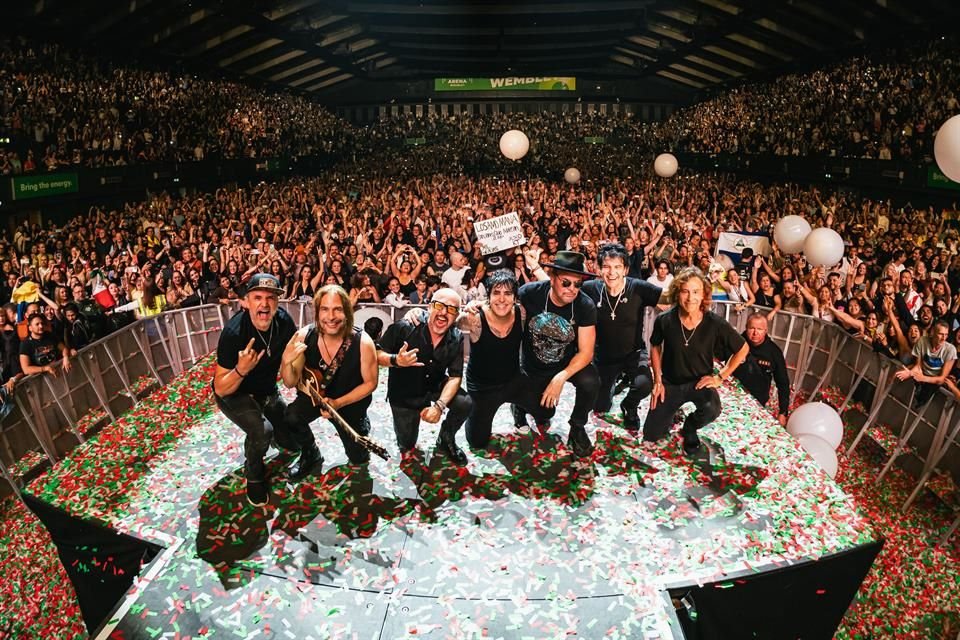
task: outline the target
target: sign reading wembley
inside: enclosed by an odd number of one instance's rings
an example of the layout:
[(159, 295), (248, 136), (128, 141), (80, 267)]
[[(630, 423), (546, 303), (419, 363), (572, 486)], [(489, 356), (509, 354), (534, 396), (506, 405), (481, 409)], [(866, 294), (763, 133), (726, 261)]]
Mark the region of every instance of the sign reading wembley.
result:
[(481, 245), (481, 251), (484, 256), (520, 246), (527, 242), (517, 212), (512, 212), (486, 220), (479, 220), (474, 222), (474, 230)]
[(505, 77), (503, 78), (435, 78), (434, 87), (436, 92), (451, 91), (576, 91), (576, 77)]

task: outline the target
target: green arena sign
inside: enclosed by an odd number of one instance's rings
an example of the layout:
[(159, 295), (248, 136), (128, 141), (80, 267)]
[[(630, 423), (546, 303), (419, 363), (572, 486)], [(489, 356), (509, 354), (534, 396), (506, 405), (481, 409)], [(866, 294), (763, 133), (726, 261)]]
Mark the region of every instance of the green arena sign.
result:
[(435, 78), (434, 90), (438, 92), (451, 91), (576, 91), (576, 77), (506, 77), (504, 78)]
[(13, 200), (22, 200), (41, 197), (46, 197), (79, 192), (78, 177), (76, 173), (57, 173), (53, 174), (34, 175), (11, 178)]
[(936, 165), (928, 165), (927, 184), (928, 187), (951, 189), (956, 190), (960, 190), (960, 183), (956, 182), (952, 180), (942, 173)]

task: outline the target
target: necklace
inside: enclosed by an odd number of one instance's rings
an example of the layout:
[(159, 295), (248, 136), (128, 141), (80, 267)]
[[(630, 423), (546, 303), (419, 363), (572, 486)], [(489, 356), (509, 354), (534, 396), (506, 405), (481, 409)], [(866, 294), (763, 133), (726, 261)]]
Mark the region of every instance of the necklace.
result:
[(700, 323), (699, 323), (693, 328), (688, 336), (683, 325), (681, 320), (680, 324), (681, 332), (683, 339), (685, 348), (689, 346), (689, 343), (697, 329)]
[(259, 329), (254, 326), (255, 330), (256, 330), (258, 335), (265, 345), (266, 347), (266, 354), (268, 358), (272, 356), (271, 345), (273, 334), (274, 328), (274, 324), (272, 321), (271, 324), (268, 338), (265, 339)]
[[(333, 361), (335, 352), (329, 349), (326, 343), (325, 336), (321, 335), (320, 338), (320, 345), (323, 352), (324, 359), (329, 359), (330, 363)], [(342, 339), (341, 341), (340, 341), (342, 346)], [(337, 352), (340, 346), (339, 344)]]
[(619, 295), (617, 295), (616, 304), (611, 303), (609, 294), (606, 286), (604, 283), (603, 288), (603, 294), (608, 306), (610, 307), (611, 312), (610, 316), (612, 321), (615, 321), (616, 317), (616, 311), (621, 301), (626, 288), (625, 285), (621, 290)]

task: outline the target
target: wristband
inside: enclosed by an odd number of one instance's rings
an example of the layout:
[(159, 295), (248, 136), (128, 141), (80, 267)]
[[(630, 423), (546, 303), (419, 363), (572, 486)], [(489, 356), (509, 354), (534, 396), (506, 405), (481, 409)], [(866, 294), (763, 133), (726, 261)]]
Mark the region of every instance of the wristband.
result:
[(397, 354), (390, 354), (389, 359), (390, 367), (397, 367), (398, 365), (398, 358)]
[(234, 366), (233, 371), (238, 377), (245, 378), (246, 376), (246, 374), (241, 374), (237, 368), (235, 367)]
[(447, 407), (445, 403), (442, 400), (438, 399), (434, 402), (434, 404), (441, 412), (445, 411)]

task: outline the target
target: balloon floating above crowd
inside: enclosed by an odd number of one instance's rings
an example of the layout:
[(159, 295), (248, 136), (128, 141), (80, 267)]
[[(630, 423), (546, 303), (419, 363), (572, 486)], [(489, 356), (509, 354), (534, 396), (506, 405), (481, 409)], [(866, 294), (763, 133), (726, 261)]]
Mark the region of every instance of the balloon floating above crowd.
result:
[(944, 175), (954, 182), (960, 182), (960, 115), (955, 115), (946, 121), (937, 132), (934, 142), (934, 155), (938, 166)]
[(577, 168), (571, 167), (565, 170), (564, 179), (567, 183), (572, 184), (576, 184), (580, 182), (581, 176), (580, 172)]
[(525, 156), (529, 150), (530, 145), (529, 138), (522, 132), (518, 130), (509, 130), (502, 135), (499, 142), (499, 147), (502, 154), (510, 160), (519, 160)]
[(840, 262), (844, 253), (844, 242), (840, 235), (831, 228), (817, 228), (810, 232), (804, 243), (804, 254), (810, 264), (819, 267), (829, 267)]
[(654, 172), (660, 177), (669, 178), (675, 175), (678, 169), (678, 162), (676, 157), (669, 153), (664, 153), (657, 156), (654, 163)]
[(776, 224), (774, 231), (774, 239), (777, 245), (784, 254), (792, 254), (797, 253), (803, 250), (805, 241), (812, 229), (810, 225), (803, 217), (796, 215), (789, 215), (780, 219)]
[(836, 453), (829, 443), (822, 439), (811, 435), (804, 435), (797, 438), (800, 445), (823, 470), (829, 477), (834, 478), (837, 472), (838, 466), (838, 461)]

